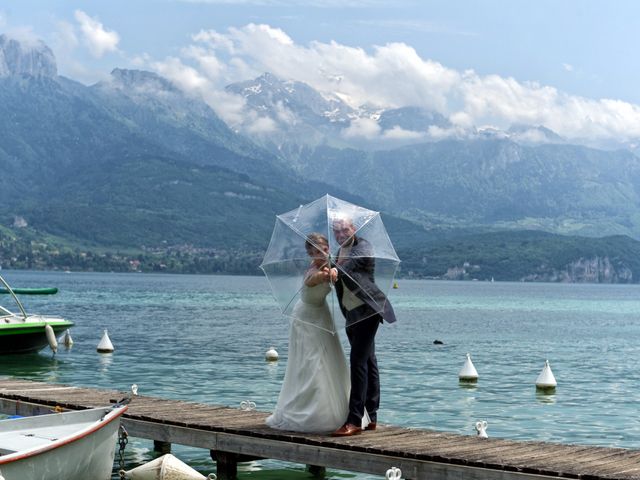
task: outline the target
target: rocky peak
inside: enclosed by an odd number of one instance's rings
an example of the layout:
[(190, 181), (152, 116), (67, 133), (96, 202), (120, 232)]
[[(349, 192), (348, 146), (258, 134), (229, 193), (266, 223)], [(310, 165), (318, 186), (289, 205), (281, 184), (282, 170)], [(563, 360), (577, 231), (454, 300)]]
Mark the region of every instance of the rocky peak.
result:
[(232, 84), (226, 87), (227, 91), (240, 95), (246, 98), (249, 105), (259, 111), (266, 112), (277, 111), (278, 107), (284, 107), (296, 113), (309, 121), (311, 116), (331, 121), (345, 121), (352, 110), (348, 105), (335, 96), (325, 96), (304, 82), (281, 79), (275, 75), (267, 72), (252, 80)]
[(11, 38), (1, 33), (0, 38), (0, 77), (19, 76), (30, 76), (35, 77), (40, 76), (53, 77), (57, 76), (57, 69), (55, 57), (50, 48), (41, 41), (24, 41)]
[(112, 85), (119, 88), (152, 90), (155, 91), (178, 91), (171, 82), (157, 74), (152, 72), (140, 70), (115, 68), (111, 73)]

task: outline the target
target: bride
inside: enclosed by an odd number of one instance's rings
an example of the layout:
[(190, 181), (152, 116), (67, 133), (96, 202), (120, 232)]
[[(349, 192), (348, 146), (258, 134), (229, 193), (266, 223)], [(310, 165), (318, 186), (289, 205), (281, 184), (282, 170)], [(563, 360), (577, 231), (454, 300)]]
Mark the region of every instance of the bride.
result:
[(290, 331), (288, 360), (284, 380), (274, 413), (266, 419), (267, 425), (277, 429), (304, 432), (320, 433), (333, 431), (343, 425), (348, 413), (348, 406), (350, 387), (349, 370), (339, 338), (335, 331), (334, 322), (326, 300), (330, 290), (330, 281), (337, 273), (327, 265), (329, 245), (326, 237), (315, 232), (307, 236), (305, 248), (312, 261), (305, 275), (301, 293), (301, 298), (294, 307)]

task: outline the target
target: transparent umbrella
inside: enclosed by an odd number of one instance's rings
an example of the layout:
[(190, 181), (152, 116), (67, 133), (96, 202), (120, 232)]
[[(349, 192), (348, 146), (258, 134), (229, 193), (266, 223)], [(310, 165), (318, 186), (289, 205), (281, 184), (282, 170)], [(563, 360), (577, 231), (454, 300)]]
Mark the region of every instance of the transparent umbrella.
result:
[[(384, 315), (388, 292), (392, 285), (394, 276), (400, 262), (378, 212), (327, 195), (312, 202), (277, 216), (272, 236), (261, 266), (271, 286), (274, 296), (284, 315), (291, 316), (295, 305), (300, 299), (305, 277), (312, 262), (305, 246), (307, 242), (320, 250), (320, 245), (315, 244), (313, 234), (320, 234), (327, 239), (329, 247), (326, 264), (338, 270), (336, 290), (342, 294), (353, 294), (351, 301), (366, 305), (367, 314), (358, 318), (358, 322), (376, 314)], [(339, 309), (340, 301), (332, 294), (330, 302), (335, 321), (338, 325), (345, 320)]]

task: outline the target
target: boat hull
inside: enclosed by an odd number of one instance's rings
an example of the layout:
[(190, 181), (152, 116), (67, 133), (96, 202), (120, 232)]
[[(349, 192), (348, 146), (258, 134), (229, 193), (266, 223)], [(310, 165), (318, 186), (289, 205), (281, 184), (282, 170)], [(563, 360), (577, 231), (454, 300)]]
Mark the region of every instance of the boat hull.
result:
[(60, 335), (65, 330), (72, 327), (75, 323), (68, 321), (59, 321), (57, 322), (43, 322), (19, 324), (8, 324), (4, 325), (0, 324), (0, 355), (5, 354), (13, 354), (34, 353), (39, 351), (49, 344), (45, 332), (45, 325), (48, 323), (53, 329), (56, 336)]
[[(57, 287), (48, 287), (44, 288), (12, 288), (13, 294), (38, 295), (50, 295), (55, 294), (59, 291)], [(0, 288), (0, 294), (10, 294), (9, 290), (5, 288)]]
[(111, 412), (103, 421), (98, 423), (88, 431), (80, 432), (74, 436), (60, 438), (54, 442), (44, 452), (18, 452), (4, 457), (0, 456), (0, 479), (9, 480), (109, 480), (112, 474), (121, 415), (127, 409), (125, 407)]

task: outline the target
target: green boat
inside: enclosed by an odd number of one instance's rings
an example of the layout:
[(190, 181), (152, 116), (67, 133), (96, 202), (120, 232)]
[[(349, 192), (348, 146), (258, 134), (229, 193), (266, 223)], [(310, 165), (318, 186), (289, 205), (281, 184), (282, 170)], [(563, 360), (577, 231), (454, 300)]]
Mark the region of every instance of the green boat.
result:
[[(12, 288), (12, 290), (15, 294), (34, 295), (49, 295), (58, 293), (58, 288), (54, 287), (47, 287), (45, 288)], [(0, 294), (10, 294), (9, 290), (5, 288), (0, 288)]]
[[(48, 345), (53, 348), (57, 336), (75, 324), (60, 317), (28, 314), (16, 295), (16, 290), (12, 289), (0, 275), (0, 282), (14, 299), (21, 313), (17, 314), (0, 305), (0, 355), (11, 354), (31, 353), (39, 351)], [(50, 332), (49, 337), (46, 333), (49, 326)]]

